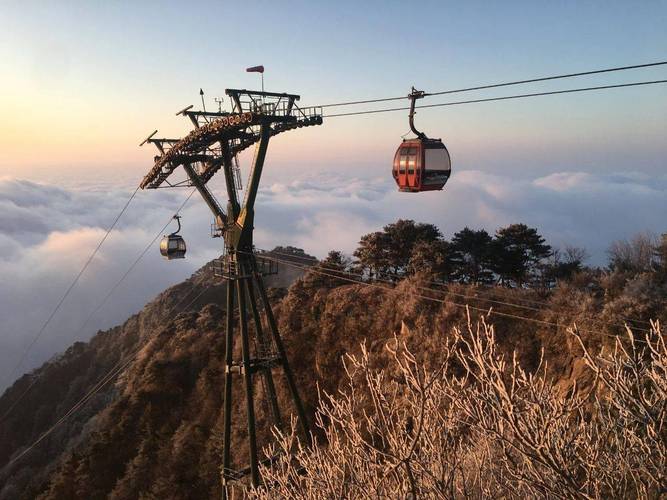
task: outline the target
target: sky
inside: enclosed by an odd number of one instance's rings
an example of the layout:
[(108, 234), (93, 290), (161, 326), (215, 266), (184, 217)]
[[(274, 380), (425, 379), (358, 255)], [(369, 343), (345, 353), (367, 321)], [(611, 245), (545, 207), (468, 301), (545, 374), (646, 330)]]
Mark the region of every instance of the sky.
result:
[[(431, 92), (476, 85), (665, 60), (667, 55), (667, 1), (619, 2), (359, 2), (23, 2), (0, 0), (0, 282), (0, 388), (11, 378), (12, 361), (24, 352), (72, 279), (151, 164), (154, 150), (137, 145), (157, 127), (162, 135), (180, 137), (189, 131), (188, 122), (174, 113), (189, 104), (200, 106), (199, 89), (203, 89), (210, 110), (226, 88), (258, 88), (258, 75), (245, 73), (245, 67), (264, 64), (266, 90), (300, 94), (302, 106), (405, 95), (412, 86)], [(401, 217), (437, 224), (447, 238), (466, 225), (492, 230), (519, 220), (538, 228), (555, 247), (571, 244), (588, 248), (592, 264), (603, 264), (609, 242), (642, 231), (664, 232), (667, 203), (667, 85), (419, 110), (417, 127), (446, 142), (453, 159), (453, 176), (442, 193), (397, 194), (390, 178), (391, 158), (408, 126), (406, 112), (325, 119), (324, 125), (296, 130), (272, 139), (257, 209), (257, 245), (263, 247), (292, 244), (321, 257), (332, 247), (351, 253), (361, 236)], [(22, 372), (39, 364), (77, 339), (86, 339), (98, 329), (118, 324), (166, 286), (182, 280), (219, 253), (219, 241), (208, 238), (210, 218), (203, 204), (194, 197), (184, 212), (184, 233), (189, 243), (188, 258), (176, 264), (159, 259), (156, 250), (146, 256), (131, 277), (83, 329), (81, 324), (187, 195), (182, 191), (141, 192), (50, 326), (31, 350)], [(667, 66), (434, 98), (427, 103), (667, 78)], [(374, 109), (368, 104), (335, 111)], [(251, 150), (240, 159), (245, 166), (251, 158)]]

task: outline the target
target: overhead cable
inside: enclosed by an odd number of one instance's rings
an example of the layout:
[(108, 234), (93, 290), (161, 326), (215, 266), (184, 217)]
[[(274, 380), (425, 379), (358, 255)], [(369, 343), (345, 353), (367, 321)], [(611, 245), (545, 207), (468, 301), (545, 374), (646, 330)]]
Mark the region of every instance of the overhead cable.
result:
[[(449, 94), (480, 90), (531, 83), (541, 82), (560, 79), (579, 77), (591, 75), (631, 70), (636, 69), (667, 65), (667, 60), (657, 62), (610, 68), (549, 76), (506, 82), (490, 84), (435, 92), (427, 92), (423, 96), (432, 96)], [(401, 100), (408, 98), (408, 95), (394, 97), (351, 101), (336, 103), (332, 103), (319, 106), (323, 108), (328, 107), (335, 107)]]
[[(90, 321), (95, 315), (106, 303), (113, 294), (124, 281), (128, 277), (152, 246), (163, 233), (171, 222), (174, 217), (170, 217), (168, 222), (161, 228), (153, 239), (145, 246), (143, 250), (135, 260), (117, 282), (113, 286), (102, 300), (91, 313), (77, 331), (74, 338), (78, 338)], [(4, 420), (27, 394), (37, 382), (40, 378), (35, 376), (29, 385), (0, 417), (0, 422)], [(194, 188), (179, 207), (176, 212), (178, 214), (185, 206), (196, 190)]]
[[(92, 388), (59, 419), (24, 450), (8, 462), (3, 468), (10, 466), (18, 461), (32, 450), (61, 425), (71, 416), (78, 412), (88, 401), (119, 374), (129, 366), (136, 356), (144, 347), (145, 347), (141, 342), (127, 357), (118, 361)], [(209, 289), (207, 285), (203, 290), (182, 309), (179, 313), (185, 312), (199, 297)], [(172, 314), (178, 305), (179, 305), (191, 294), (192, 290), (174, 305), (162, 318), (165, 318)]]
[[(458, 307), (498, 316), (530, 322), (559, 328), (564, 326), (555, 322), (538, 319), (520, 315), (498, 311), (491, 308), (486, 309), (471, 305), (467, 303), (463, 304), (450, 300), (431, 297), (426, 295), (413, 293), (411, 296), (420, 299), (445, 304), (449, 304)], [(304, 270), (309, 270), (317, 274), (334, 278), (356, 284), (377, 288), (391, 292), (400, 293), (397, 289), (383, 285), (376, 282), (367, 282), (341, 275), (339, 270), (331, 273), (319, 270), (316, 266), (308, 266), (281, 259), (274, 258), (263, 254), (262, 257), (271, 260), (293, 267)], [(617, 336), (598, 331), (577, 329), (582, 332), (602, 335), (611, 338), (617, 338)], [(637, 342), (645, 342), (638, 339)]]
[[(515, 302), (504, 301), (483, 296), (464, 294), (456, 292), (450, 289), (444, 290), (441, 288), (418, 286), (417, 288), (437, 293), (444, 293), (469, 299), (509, 306), (530, 311), (543, 312), (548, 307), (553, 307), (553, 304), (545, 301), (539, 301), (522, 298), (516, 298), (516, 300), (530, 304), (539, 305), (544, 307), (535, 307)], [(346, 270), (342, 270), (327, 266), (321, 263), (313, 263), (313, 259), (308, 257), (271, 250), (261, 250), (261, 252), (272, 255), (278, 255), (303, 261), (305, 265), (312, 266), (316, 266), (323, 269), (342, 273), (358, 277), (363, 279), (364, 275), (361, 273), (356, 273)], [(407, 276), (384, 271), (380, 274), (395, 279), (391, 280), (379, 278), (375, 278), (376, 281), (381, 281), (387, 283), (394, 284), (396, 279), (401, 280)], [(626, 317), (620, 317), (623, 321), (633, 323), (643, 324), (648, 326), (652, 324), (648, 321)], [(449, 283), (442, 281), (436, 281), (427, 279), (423, 282), (440, 287), (448, 287)], [(493, 286), (487, 288), (479, 289), (475, 292), (489, 293), (493, 291)], [(597, 320), (597, 322), (613, 326), (622, 326), (613, 322)], [(647, 333), (650, 329), (633, 326), (634, 329)]]
[(74, 278), (61, 297), (59, 301), (21, 356), (18, 361), (10, 372), (6, 379), (7, 384), (11, 383), (13, 377), (23, 364), (29, 353), (42, 336), (46, 329), (60, 309), (84, 273), (88, 268), (94, 258), (120, 219), (127, 209), (139, 190), (138, 186), (133, 192), (111, 224), (106, 231), (104, 235)]
[[(563, 94), (612, 89), (619, 88), (663, 84), (667, 83), (667, 80), (655, 80), (653, 81), (647, 81), (590, 87), (541, 92), (497, 97), (476, 99), (415, 106), (415, 108), (429, 108), (460, 105), (467, 104), (509, 100), (533, 97)], [(410, 110), (410, 106), (404, 107), (391, 108), (332, 114), (322, 116), (326, 118), (370, 114)]]

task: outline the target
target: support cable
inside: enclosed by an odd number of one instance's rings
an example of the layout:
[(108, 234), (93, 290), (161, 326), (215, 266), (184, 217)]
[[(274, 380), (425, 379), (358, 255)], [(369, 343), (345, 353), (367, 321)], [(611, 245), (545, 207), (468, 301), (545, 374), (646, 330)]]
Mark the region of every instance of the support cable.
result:
[[(463, 304), (449, 300), (432, 297), (420, 294), (412, 294), (411, 296), (424, 300), (445, 304), (449, 304), (458, 307), (473, 310), (487, 314), (492, 314), (500, 316), (559, 328), (563, 326), (553, 322), (519, 315), (492, 310), (492, 308), (486, 309), (468, 304)], [(338, 279), (352, 283), (377, 288), (391, 292), (398, 292), (395, 288), (389, 287), (376, 282), (366, 282), (338, 274), (330, 273), (317, 269), (317, 266), (310, 266), (302, 265), (289, 261), (278, 259), (263, 255), (262, 258), (269, 259), (299, 269), (306, 271), (310, 270), (318, 274)], [(596, 334), (612, 338), (618, 338), (617, 336), (599, 331), (587, 330), (578, 328), (578, 330), (585, 333)], [(637, 339), (638, 342), (645, 342), (640, 339)], [(342, 272), (337, 270), (336, 273)]]
[[(33, 347), (39, 340), (99, 251), (138, 192), (139, 187), (137, 187), (107, 230), (105, 234), (64, 293), (57, 304), (10, 373), (8, 379), (12, 378), (22, 365)], [(550, 76), (428, 93), (424, 96), (435, 96), (546, 81), (666, 65), (667, 61), (651, 63)], [(533, 93), (423, 105), (416, 108), (429, 108), (488, 102), (581, 92), (661, 84), (667, 83), (667, 80), (657, 80), (628, 83)], [(117, 374), (129, 364), (131, 360), (109, 373), (63, 417), (40, 437), (36, 442), (8, 464), (10, 465), (23, 456), (82, 406)], [(86, 320), (79, 331), (84, 329), (90, 320), (102, 307), (120, 285), (129, 275), (168, 225), (168, 222), (149, 244)], [(320, 271), (306, 266), (302, 267), (291, 262), (274, 259), (279, 262), (303, 269), (311, 269), (317, 273), (352, 282), (381, 288), (387, 290), (394, 290), (374, 283), (368, 283), (345, 277)], [(392, 101), (406, 99), (406, 96), (336, 103), (321, 105), (322, 108)], [(408, 110), (408, 107), (391, 108), (325, 115), (326, 118), (379, 113)], [(558, 327), (555, 323), (494, 311), (497, 315), (526, 320)], [(454, 305), (484, 311), (484, 309), (420, 295), (414, 295), (420, 298), (444, 303), (448, 302)], [(0, 419), (5, 418), (36, 382), (36, 378)], [(195, 190), (193, 190), (180, 207), (179, 211), (185, 206)], [(514, 307), (528, 307), (515, 304), (505, 303)], [(488, 299), (479, 299), (499, 303), (503, 302)], [(432, 291), (443, 292), (439, 290), (427, 289)]]
[[(117, 282), (116, 282), (103, 299), (90, 314), (78, 330), (75, 335), (76, 338), (83, 332), (85, 328), (98, 311), (100, 311), (109, 299), (118, 288), (131, 273), (156, 241), (162, 235), (173, 219), (171, 216), (168, 222), (164, 225), (156, 235), (146, 246), (140, 254)], [(0, 423), (4, 420), (27, 394), (38, 381), (41, 378), (36, 376), (27, 387), (11, 405), (6, 412), (0, 416)], [(193, 189), (177, 210), (176, 215), (183, 209), (196, 190)]]
[[(609, 68), (604, 69), (558, 75), (522, 80), (483, 85), (479, 86), (456, 89), (427, 93), (423, 94), (426, 96), (432, 96), (458, 93), (502, 87), (561, 79), (578, 77), (605, 73), (616, 72), (658, 66), (667, 65), (667, 61), (660, 61), (651, 63)], [(400, 96), (385, 98), (362, 100), (325, 104), (317, 107), (325, 108), (328, 107), (335, 107), (401, 100), (409, 98), (405, 96)]]
[[(545, 307), (553, 307), (553, 304), (543, 301), (534, 301), (522, 298), (518, 299), (524, 302), (545, 306), (540, 308), (517, 303), (499, 300), (486, 297), (473, 296), (468, 294), (459, 293), (448, 289), (446, 290), (429, 287), (419, 286), (417, 288), (437, 293), (444, 293), (468, 299), (472, 299), (496, 304), (509, 306), (530, 311), (541, 312), (545, 310)], [(303, 265), (316, 266), (323, 269), (358, 277), (363, 280), (364, 275), (361, 273), (356, 273), (346, 270), (342, 270), (326, 266), (321, 263), (313, 264), (313, 260), (307, 257), (302, 257), (297, 255), (265, 250), (261, 250), (265, 253), (287, 257), (303, 261), (309, 263)], [(632, 318), (622, 317), (620, 318), (627, 322), (633, 322), (650, 326), (651, 322)], [(392, 277), (400, 280), (406, 278), (407, 276), (385, 271), (381, 275)], [(425, 282), (436, 286), (446, 287), (451, 283), (429, 280), (424, 280)], [(609, 326), (622, 326), (615, 323), (606, 321), (596, 320), (598, 323), (605, 324)], [(395, 281), (379, 278), (375, 278), (375, 280), (391, 284), (395, 284)], [(633, 327), (636, 331), (649, 332), (647, 328)], [(480, 291), (487, 293), (493, 291), (490, 289)], [(558, 312), (568, 312), (562, 309)]]
[[(429, 108), (467, 104), (508, 100), (542, 96), (564, 94), (620, 88), (661, 84), (667, 83), (667, 80), (656, 80), (654, 81), (647, 81), (590, 87), (541, 92), (488, 98), (449, 102), (416, 106), (414, 108)], [(371, 114), (409, 110), (411, 107), (398, 107), (396, 108), (390, 108), (352, 112), (331, 114), (322, 116), (326, 118)]]
[(106, 231), (104, 235), (75, 277), (60, 299), (56, 306), (23, 353), (14, 367), (6, 378), (6, 383), (9, 384), (16, 373), (21, 367), (29, 353), (41, 337), (46, 329), (60, 309), (84, 273), (88, 268), (94, 258), (117, 224), (120, 219), (127, 209), (139, 190), (138, 186), (132, 193), (121, 210)]
[[(123, 275), (114, 285), (96, 308), (91, 313), (84, 322), (78, 331), (77, 335), (82, 332), (89, 322), (99, 310), (101, 310), (107, 301), (122, 283), (131, 273), (143, 258), (153, 245), (163, 234), (172, 221), (173, 219), (173, 215), (166, 224), (160, 229), (152, 240), (145, 246), (143, 250)], [(180, 213), (188, 202), (196, 190), (197, 189), (193, 189), (181, 204), (176, 211), (176, 215)]]

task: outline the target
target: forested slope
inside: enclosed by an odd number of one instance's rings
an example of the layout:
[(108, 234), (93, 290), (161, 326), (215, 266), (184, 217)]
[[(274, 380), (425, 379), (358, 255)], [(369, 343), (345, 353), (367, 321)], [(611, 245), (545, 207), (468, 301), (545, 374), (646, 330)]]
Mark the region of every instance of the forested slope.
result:
[[(205, 267), (188, 280), (166, 291), (123, 325), (96, 335), (90, 342), (74, 344), (67, 352), (16, 382), (0, 399), (0, 413), (4, 414), (31, 383), (33, 387), (0, 425), (0, 463), (5, 464), (20, 454), (122, 360), (131, 359), (124, 371), (33, 449), (0, 471), (0, 498), (207, 498), (219, 496), (221, 463), (224, 305), (224, 288)], [(582, 388), (591, 383), (591, 374), (583, 369), (580, 349), (565, 329), (576, 322), (587, 346), (612, 345), (613, 338), (624, 331), (624, 318), (667, 320), (663, 272), (583, 271), (546, 289), (461, 283), (433, 286), (439, 274), (432, 269), (412, 271), (385, 289), (362, 283), (341, 279), (349, 267), (335, 254), (327, 260), (286, 289), (280, 287), (295, 278), (294, 274), (273, 285), (271, 296), (297, 382), (311, 419), (318, 405), (318, 394), (338, 392), (345, 380), (341, 355), (359, 352), (362, 343), (369, 349), (374, 367), (390, 367), (391, 358), (384, 346), (396, 335), (411, 348), (424, 367), (436, 367), (453, 327), (484, 315), (494, 324), (500, 352), (516, 352), (524, 369), (536, 369), (543, 353), (551, 377), (564, 388), (576, 381)], [(234, 392), (233, 452), (237, 466), (246, 463), (247, 453), (244, 403), (239, 383)], [(258, 390), (257, 411), (260, 429), (268, 416)], [(290, 407), (284, 384), (277, 384), (282, 408)], [(531, 308), (517, 308), (516, 304), (542, 304)], [(316, 272), (328, 268), (328, 275)]]

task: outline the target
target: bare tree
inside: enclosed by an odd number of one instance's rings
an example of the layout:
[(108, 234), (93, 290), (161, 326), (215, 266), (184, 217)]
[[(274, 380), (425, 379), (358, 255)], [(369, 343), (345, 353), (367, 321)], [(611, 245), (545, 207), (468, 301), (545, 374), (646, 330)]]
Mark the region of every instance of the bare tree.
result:
[(335, 395), (323, 395), (317, 423), (326, 438), (309, 449), (301, 447), (293, 433), (279, 436), (279, 444), (266, 452), (281, 458), (262, 469), (265, 485), (246, 492), (254, 498), (481, 498), (655, 498), (665, 489), (667, 464), (667, 348), (659, 325), (655, 323), (645, 339), (637, 340), (628, 329), (627, 338), (615, 340), (612, 347), (593, 355), (576, 330), (570, 332), (582, 348), (582, 358), (594, 376), (594, 383), (584, 390), (574, 384), (565, 391), (548, 378), (545, 365), (531, 374), (522, 369), (515, 356), (507, 358), (499, 352), (492, 327), (484, 322), (474, 325), (469, 321), (466, 330), (455, 329), (448, 341), (443, 340), (441, 360), (436, 368), (427, 370), (401, 341), (396, 338), (386, 346), (393, 356), (394, 365), (380, 370), (372, 369), (370, 356), (363, 345), (360, 356), (345, 356), (348, 388)]
[(655, 251), (658, 245), (658, 240), (656, 235), (650, 232), (637, 233), (631, 240), (618, 240), (612, 243), (608, 250), (610, 269), (636, 274), (643, 272), (650, 272), (653, 268), (655, 256)]

